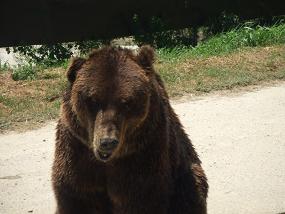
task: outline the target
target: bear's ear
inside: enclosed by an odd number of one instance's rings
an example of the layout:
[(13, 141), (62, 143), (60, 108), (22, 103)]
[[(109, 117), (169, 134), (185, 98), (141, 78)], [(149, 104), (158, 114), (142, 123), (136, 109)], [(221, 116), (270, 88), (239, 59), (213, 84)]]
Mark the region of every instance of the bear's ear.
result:
[(86, 60), (83, 58), (79, 58), (80, 57), (76, 58), (73, 58), (70, 66), (67, 72), (67, 77), (70, 83), (73, 83), (75, 81), (78, 70), (80, 70), (80, 69)]
[(138, 64), (143, 68), (147, 69), (151, 69), (153, 64), (155, 60), (155, 55), (154, 51), (152, 47), (148, 45), (145, 45), (140, 48), (140, 49), (137, 56), (136, 57)]

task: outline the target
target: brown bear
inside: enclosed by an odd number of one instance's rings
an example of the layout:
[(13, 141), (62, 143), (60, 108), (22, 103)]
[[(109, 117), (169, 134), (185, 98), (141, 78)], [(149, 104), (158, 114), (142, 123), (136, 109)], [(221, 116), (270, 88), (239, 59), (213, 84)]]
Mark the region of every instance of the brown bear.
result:
[(69, 85), (64, 95), (61, 110), (61, 116), (57, 125), (55, 157), (53, 167), (52, 177), (53, 187), (57, 203), (57, 209), (56, 213), (61, 214), (162, 214), (207, 214), (206, 202), (208, 187), (207, 180), (198, 157), (177, 116), (170, 105), (168, 96), (160, 76), (153, 70), (154, 52), (150, 46), (142, 46), (137, 54), (128, 50), (112, 47), (107, 47), (93, 51), (87, 59), (79, 58), (74, 60), (67, 73)]

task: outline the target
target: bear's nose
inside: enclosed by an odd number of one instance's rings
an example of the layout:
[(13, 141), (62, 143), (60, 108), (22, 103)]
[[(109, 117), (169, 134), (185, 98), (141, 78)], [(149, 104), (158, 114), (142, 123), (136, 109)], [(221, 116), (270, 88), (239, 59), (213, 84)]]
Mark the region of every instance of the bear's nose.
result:
[(118, 144), (119, 143), (118, 140), (110, 138), (102, 138), (104, 139), (100, 139), (100, 150), (105, 151), (112, 151)]

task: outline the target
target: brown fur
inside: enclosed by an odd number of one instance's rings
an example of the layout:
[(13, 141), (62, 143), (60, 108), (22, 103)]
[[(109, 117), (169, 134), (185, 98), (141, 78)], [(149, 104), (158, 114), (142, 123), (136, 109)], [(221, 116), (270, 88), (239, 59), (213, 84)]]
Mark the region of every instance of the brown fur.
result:
[[(57, 126), (55, 159), (54, 160), (52, 178), (54, 190), (57, 202), (57, 214), (72, 213), (131, 214), (205, 214), (207, 193), (208, 189), (207, 180), (198, 157), (178, 118), (169, 104), (169, 100), (162, 81), (153, 68), (154, 52), (149, 46), (143, 46), (137, 56), (129, 51), (116, 48), (108, 47), (93, 51), (87, 59), (75, 59), (69, 69), (67, 75), (71, 84), (65, 93), (61, 109), (61, 117)], [(115, 139), (119, 142), (106, 161), (101, 160), (100, 152), (101, 140), (106, 137)]]

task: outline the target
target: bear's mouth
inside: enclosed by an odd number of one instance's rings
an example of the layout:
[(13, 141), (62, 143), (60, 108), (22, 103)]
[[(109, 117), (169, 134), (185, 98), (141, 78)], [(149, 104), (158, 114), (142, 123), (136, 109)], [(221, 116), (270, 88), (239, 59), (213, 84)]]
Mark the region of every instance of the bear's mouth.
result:
[(98, 155), (96, 155), (98, 159), (104, 162), (108, 161), (110, 157), (112, 154), (111, 152), (101, 151), (98, 150), (96, 153)]

